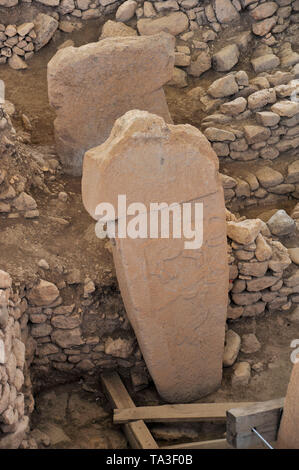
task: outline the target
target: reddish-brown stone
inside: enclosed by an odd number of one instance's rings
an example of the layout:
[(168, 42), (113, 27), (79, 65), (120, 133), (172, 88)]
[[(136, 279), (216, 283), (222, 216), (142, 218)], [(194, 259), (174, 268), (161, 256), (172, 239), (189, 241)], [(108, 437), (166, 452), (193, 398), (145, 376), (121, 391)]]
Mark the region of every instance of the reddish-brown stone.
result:
[(162, 118), (142, 111), (130, 111), (117, 120), (107, 141), (102, 145), (87, 152), (84, 159), (82, 187), (84, 206), (95, 219), (95, 208), (101, 202), (109, 202), (117, 209), (117, 195), (126, 194), (127, 205), (133, 202), (142, 202), (148, 208), (152, 202), (181, 203), (189, 201), (203, 203), (203, 246), (198, 249), (185, 249), (184, 239), (149, 239), (115, 238), (113, 253), (119, 285), (128, 315), (150, 372), (160, 394), (169, 402), (188, 402), (204, 396), (218, 388), (221, 382), (227, 299), (228, 275), (224, 197), (218, 173), (218, 160), (210, 144), (200, 131), (189, 125), (167, 125)]

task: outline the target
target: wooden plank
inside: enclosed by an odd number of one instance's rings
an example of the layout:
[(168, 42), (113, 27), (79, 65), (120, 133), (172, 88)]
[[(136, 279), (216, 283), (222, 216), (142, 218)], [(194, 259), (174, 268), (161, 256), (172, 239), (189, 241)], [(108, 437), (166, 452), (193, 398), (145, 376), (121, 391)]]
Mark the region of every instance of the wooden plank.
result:
[(284, 404), (284, 398), (277, 399), (253, 404), (249, 406), (230, 409), (227, 413), (227, 427), (226, 434), (228, 443), (236, 448), (250, 448), (260, 444), (261, 442), (259, 438), (252, 432), (252, 427), (256, 428), (259, 433), (269, 442), (272, 442), (276, 440), (282, 412)]
[(152, 406), (117, 409), (114, 410), (114, 424), (122, 424), (134, 421), (141, 420), (148, 422), (177, 422), (182, 421), (186, 422), (213, 421), (226, 421), (226, 413), (229, 409), (248, 405), (253, 403), (235, 403), (232, 402), (228, 403), (222, 403), (178, 404), (170, 405)]
[[(118, 408), (125, 408), (129, 407), (131, 408), (135, 406), (122, 381), (117, 373), (113, 372), (114, 373), (105, 373), (101, 375), (101, 382), (112, 406)], [(122, 427), (132, 448), (137, 449), (158, 449), (158, 446), (146, 425), (141, 419), (132, 423), (126, 424)]]
[(175, 449), (232, 449), (232, 448), (228, 443), (226, 439), (216, 439), (218, 440), (213, 440), (196, 442), (192, 442), (181, 444), (174, 445), (163, 447), (160, 448), (164, 449), (170, 449), (168, 450)]

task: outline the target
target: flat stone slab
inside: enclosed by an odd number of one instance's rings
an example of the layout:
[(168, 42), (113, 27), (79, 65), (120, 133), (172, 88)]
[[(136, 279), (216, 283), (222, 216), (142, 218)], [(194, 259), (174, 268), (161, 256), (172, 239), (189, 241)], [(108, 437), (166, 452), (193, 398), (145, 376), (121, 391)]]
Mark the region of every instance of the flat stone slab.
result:
[[(200, 131), (189, 125), (168, 125), (161, 117), (134, 109), (116, 121), (110, 136), (104, 144), (88, 151), (84, 159), (82, 184), (83, 202), (90, 215), (96, 219), (95, 212), (97, 205), (102, 202), (110, 202), (117, 210), (118, 194), (126, 195), (127, 206), (133, 202), (140, 202), (149, 209), (150, 203), (175, 203), (182, 208), (182, 203), (190, 201), (193, 211), (196, 203), (203, 202), (203, 242), (201, 247), (196, 249), (185, 248), (185, 238), (115, 238), (113, 253), (119, 285), (129, 319), (133, 327), (148, 368), (159, 392), (167, 402), (189, 402), (215, 391), (221, 383), (228, 287), (228, 274), (225, 211), (223, 191), (218, 172), (218, 160), (210, 144)], [(116, 210), (115, 216), (121, 224), (121, 214)]]
[(171, 120), (162, 86), (172, 78), (174, 63), (174, 38), (166, 32), (149, 37), (126, 37), (108, 38), (95, 43), (91, 43), (78, 48), (68, 47), (58, 51), (48, 64), (48, 91), (50, 104), (56, 111), (57, 116), (54, 123), (57, 151), (64, 165), (64, 170), (68, 173), (75, 175), (81, 175), (82, 169), (82, 161), (85, 151), (105, 141), (109, 135), (116, 119), (131, 109), (147, 110), (163, 117), (169, 123)]

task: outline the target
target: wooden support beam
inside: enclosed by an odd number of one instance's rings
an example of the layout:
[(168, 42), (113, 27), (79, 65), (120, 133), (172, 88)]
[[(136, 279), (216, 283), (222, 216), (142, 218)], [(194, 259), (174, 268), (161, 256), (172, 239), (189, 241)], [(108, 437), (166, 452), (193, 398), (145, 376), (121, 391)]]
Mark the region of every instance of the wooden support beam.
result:
[[(113, 372), (114, 373), (105, 373), (101, 375), (101, 383), (113, 408), (132, 408), (135, 406), (122, 381), (117, 373)], [(122, 427), (130, 444), (133, 449), (158, 449), (158, 446), (146, 425), (141, 419), (132, 423), (126, 424)]]
[(227, 412), (227, 425), (226, 434), (228, 443), (236, 448), (249, 448), (254, 447), (261, 443), (260, 439), (252, 432), (252, 427), (256, 428), (259, 433), (270, 443), (276, 440), (280, 422), (282, 411), (284, 404), (284, 398), (277, 399), (258, 403), (242, 407), (235, 407)]
[(177, 422), (181, 421), (185, 422), (216, 421), (226, 422), (226, 413), (229, 409), (248, 405), (253, 403), (211, 403), (189, 404), (181, 404), (139, 407), (118, 409), (114, 409), (114, 424), (123, 424), (139, 420), (142, 420), (148, 422)]
[(226, 439), (216, 439), (218, 440), (213, 440), (196, 442), (192, 442), (181, 444), (174, 445), (163, 447), (160, 448), (162, 449), (170, 449), (168, 450), (175, 449), (232, 449), (232, 448), (228, 443)]

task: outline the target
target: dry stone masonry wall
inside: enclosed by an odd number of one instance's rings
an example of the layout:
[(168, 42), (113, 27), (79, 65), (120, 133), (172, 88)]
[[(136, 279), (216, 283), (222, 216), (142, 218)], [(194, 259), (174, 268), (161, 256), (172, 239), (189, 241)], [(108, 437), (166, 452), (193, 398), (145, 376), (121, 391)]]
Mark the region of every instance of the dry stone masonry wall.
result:
[(25, 436), (28, 429), (29, 419), (28, 415), (33, 411), (33, 399), (30, 390), (31, 388), (30, 377), (25, 378), (23, 374), (27, 373), (27, 368), (25, 362), (25, 340), (27, 332), (27, 321), (28, 317), (25, 313), (26, 306), (24, 302), (20, 302), (18, 295), (12, 293), (12, 280), (9, 274), (0, 270), (0, 449), (14, 448), (18, 448)]
[[(42, 279), (37, 280), (31, 289), (27, 286), (28, 293), (26, 297), (28, 304), (28, 312), (30, 333), (35, 342), (35, 354), (32, 364), (32, 370), (36, 378), (47, 377), (51, 371), (66, 373), (71, 377), (76, 377), (86, 374), (94, 374), (103, 370), (120, 369), (125, 375), (129, 375), (137, 388), (148, 383), (148, 378), (140, 352), (115, 287), (112, 281), (106, 287), (96, 286), (90, 278), (81, 279), (80, 271), (76, 269), (62, 277), (59, 283), (60, 289), (52, 282)], [(64, 298), (70, 299), (71, 303), (67, 302)]]
[(218, 156), (222, 159), (241, 161), (263, 160), (268, 161), (274, 160), (286, 151), (298, 149), (299, 145), (299, 104), (297, 96), (299, 88), (298, 72), (295, 68), (290, 72), (277, 72), (271, 75), (266, 73), (249, 81), (246, 72), (242, 71), (230, 74), (213, 82), (206, 93), (199, 90), (202, 94), (202, 100), (206, 99), (210, 106), (215, 106), (215, 113), (204, 118), (202, 124), (205, 128), (205, 134), (212, 144)]

